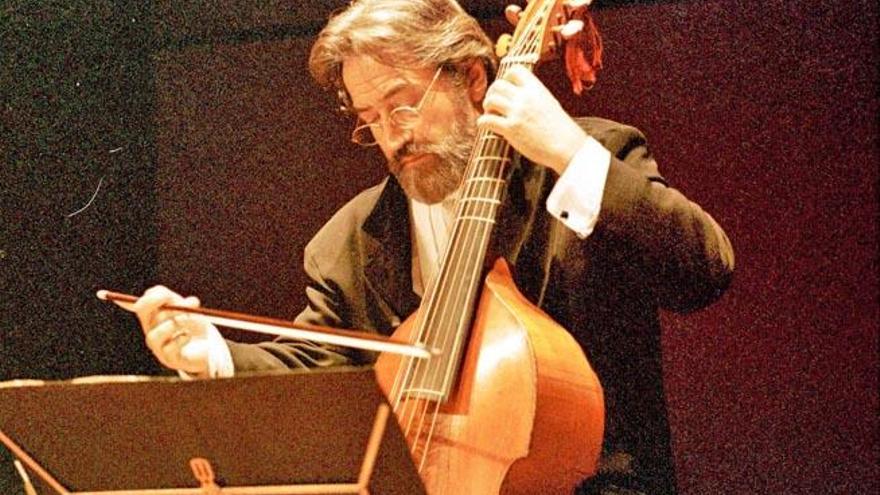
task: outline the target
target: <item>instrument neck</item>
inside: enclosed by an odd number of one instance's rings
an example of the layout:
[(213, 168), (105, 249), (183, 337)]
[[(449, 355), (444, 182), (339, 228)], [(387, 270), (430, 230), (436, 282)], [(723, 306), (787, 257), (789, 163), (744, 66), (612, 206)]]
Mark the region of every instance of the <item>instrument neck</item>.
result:
[[(445, 400), (452, 390), (466, 343), (474, 309), (486, 266), (485, 259), (492, 231), (505, 194), (510, 168), (512, 150), (504, 137), (479, 127), (465, 175), (448, 244), (435, 279), (428, 288), (416, 324), (416, 341), (430, 348), (440, 349), (442, 354), (431, 359), (428, 364), (413, 367), (413, 383), (417, 384), (418, 395), (436, 400)], [(501, 78), (511, 63), (503, 63), (499, 72)], [(402, 390), (401, 393), (412, 394), (414, 390)]]

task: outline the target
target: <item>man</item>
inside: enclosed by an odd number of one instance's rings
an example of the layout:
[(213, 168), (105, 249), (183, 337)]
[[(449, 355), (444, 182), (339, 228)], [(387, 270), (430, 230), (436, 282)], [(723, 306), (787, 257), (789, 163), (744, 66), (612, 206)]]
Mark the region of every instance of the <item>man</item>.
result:
[[(636, 129), (597, 118), (571, 119), (540, 81), (526, 69), (514, 68), (493, 83), (495, 64), (491, 43), (473, 20), (452, 0), (360, 0), (332, 18), (313, 47), (309, 67), (319, 83), (337, 90), (346, 108), (357, 117), (352, 139), (362, 145), (377, 145), (387, 159), (390, 176), (380, 184), (362, 192), (341, 209), (310, 242), (305, 252), (308, 304), (297, 321), (342, 328), (371, 329), (388, 335), (414, 310), (436, 270), (449, 234), (455, 200), (478, 125), (504, 136), (517, 152), (490, 250), (511, 263), (519, 289), (569, 331), (581, 345), (604, 386), (606, 406), (606, 431), (599, 475), (582, 487), (582, 493), (674, 493), (675, 485), (662, 380), (658, 307), (687, 312), (717, 300), (729, 283), (733, 267), (733, 252), (723, 231), (708, 214), (664, 182), (642, 136)], [(158, 308), (167, 303), (198, 305), (196, 298), (184, 298), (163, 287), (153, 287), (134, 306), (150, 348), (164, 365), (198, 377), (229, 376), (236, 372), (277, 368), (369, 362), (374, 356), (300, 342), (281, 341), (252, 345), (224, 341), (215, 327), (195, 316), (175, 315)]]

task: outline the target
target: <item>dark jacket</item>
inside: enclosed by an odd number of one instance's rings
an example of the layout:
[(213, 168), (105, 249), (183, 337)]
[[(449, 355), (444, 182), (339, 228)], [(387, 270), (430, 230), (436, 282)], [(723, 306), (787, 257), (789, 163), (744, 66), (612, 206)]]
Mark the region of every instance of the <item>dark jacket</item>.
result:
[[(681, 312), (700, 308), (717, 299), (729, 284), (733, 268), (733, 253), (725, 233), (707, 213), (665, 183), (639, 130), (603, 119), (587, 118), (577, 122), (613, 154), (596, 229), (587, 239), (582, 239), (546, 212), (545, 202), (557, 178), (555, 174), (516, 155), (508, 189), (493, 236), (490, 254), (505, 257), (513, 268), (515, 280), (522, 293), (572, 333), (582, 347), (604, 387), (606, 407), (605, 456), (610, 478), (633, 469), (638, 476), (634, 486), (652, 493), (674, 493), (674, 479), (666, 407), (663, 392), (661, 346), (658, 307)], [(307, 288), (308, 305), (297, 320), (332, 327), (374, 330), (387, 335), (419, 305), (411, 283), (411, 254), (407, 199), (392, 177), (361, 193), (336, 213), (305, 248), (305, 268), (312, 282)], [(329, 364), (339, 356), (308, 344), (277, 342), (257, 345), (230, 344), (237, 371), (277, 367)], [(372, 356), (349, 352), (349, 359), (368, 362)]]

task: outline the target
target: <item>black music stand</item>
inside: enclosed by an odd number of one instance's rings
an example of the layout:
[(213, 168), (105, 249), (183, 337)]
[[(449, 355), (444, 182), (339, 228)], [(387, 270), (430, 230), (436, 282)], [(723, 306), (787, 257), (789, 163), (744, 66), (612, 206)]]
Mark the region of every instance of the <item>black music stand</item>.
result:
[(114, 377), (17, 385), (8, 382), (0, 387), (0, 440), (24, 463), (41, 494), (113, 495), (130, 494), (182, 495), (379, 494), (425, 494), (403, 437), (370, 369), (343, 368), (326, 370), (254, 375), (225, 379), (186, 381), (175, 378)]

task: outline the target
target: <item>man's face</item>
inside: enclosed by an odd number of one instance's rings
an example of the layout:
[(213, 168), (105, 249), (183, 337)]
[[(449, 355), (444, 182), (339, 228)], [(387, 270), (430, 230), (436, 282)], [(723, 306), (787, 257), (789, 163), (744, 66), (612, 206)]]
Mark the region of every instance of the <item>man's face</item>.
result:
[[(350, 96), (353, 108), (362, 122), (380, 124), (372, 127), (373, 136), (387, 159), (390, 172), (394, 174), (409, 197), (425, 203), (435, 203), (443, 200), (460, 185), (476, 133), (475, 120), (479, 113), (469, 99), (467, 87), (455, 84), (449, 75), (443, 72), (426, 94), (436, 70), (409, 70), (387, 66), (366, 55), (345, 59), (342, 71), (343, 82)], [(400, 129), (389, 121), (389, 114), (396, 108), (402, 106), (416, 107), (421, 100), (420, 117), (411, 129)]]

